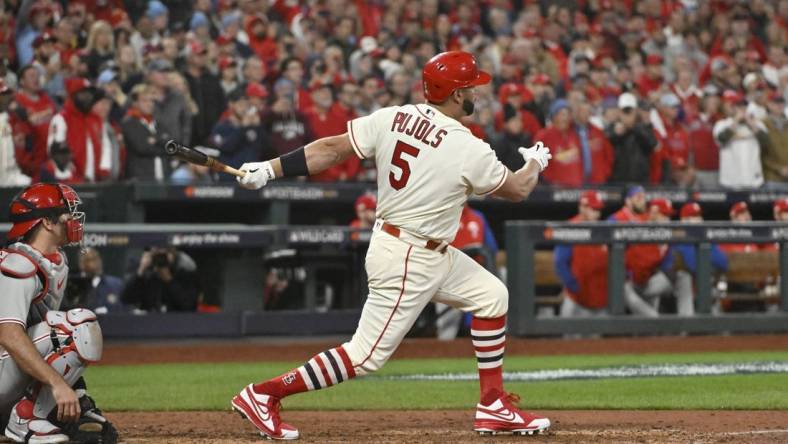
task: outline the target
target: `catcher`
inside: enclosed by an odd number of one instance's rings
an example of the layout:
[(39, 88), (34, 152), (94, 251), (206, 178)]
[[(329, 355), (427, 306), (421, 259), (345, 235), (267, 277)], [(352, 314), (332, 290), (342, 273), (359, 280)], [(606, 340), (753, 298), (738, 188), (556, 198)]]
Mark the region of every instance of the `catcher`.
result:
[(65, 292), (68, 269), (66, 258), (60, 247), (78, 244), (82, 238), (85, 214), (77, 209), (81, 202), (76, 192), (68, 185), (41, 183), (29, 186), (14, 198), (10, 206), (10, 219), (13, 224), (7, 235), (8, 245), (0, 251), (0, 393), (0, 420), (8, 420), (4, 435), (15, 442), (42, 443), (80, 442), (85, 443), (116, 443), (118, 433), (97, 408), (87, 393), (82, 375), (88, 363), (100, 361), (102, 353), (102, 335), (95, 313), (85, 309), (73, 309), (66, 312), (58, 311)]

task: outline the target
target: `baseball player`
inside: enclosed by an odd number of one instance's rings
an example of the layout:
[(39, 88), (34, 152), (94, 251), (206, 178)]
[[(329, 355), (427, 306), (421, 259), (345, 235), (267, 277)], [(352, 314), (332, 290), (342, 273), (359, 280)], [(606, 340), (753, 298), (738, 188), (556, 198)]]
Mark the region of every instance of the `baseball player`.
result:
[(378, 193), (377, 218), (366, 259), (369, 292), (356, 332), (349, 342), (316, 355), (302, 366), (262, 383), (249, 385), (232, 399), (232, 407), (252, 422), (263, 435), (275, 439), (297, 439), (299, 431), (279, 418), (280, 399), (296, 393), (320, 389), (378, 370), (391, 356), (420, 313), (430, 301), (441, 302), (473, 314), (471, 332), (479, 371), (481, 399), (476, 408), (474, 429), (481, 433), (512, 432), (518, 434), (533, 434), (548, 429), (550, 420), (517, 409), (517, 396), (503, 392), (502, 372), (508, 293), (506, 286), (471, 258), (449, 245), (457, 230), (461, 211), (469, 194), (493, 195), (517, 201), (527, 198), (552, 155), (540, 142), (533, 147), (519, 149), (526, 162), (522, 169), (511, 173), (497, 158), (488, 144), (473, 136), (459, 121), (474, 111), (475, 87), (489, 82), (492, 76), (478, 69), (473, 55), (461, 51), (441, 52), (426, 63), (422, 75), (426, 104), (387, 107), (348, 122), (346, 134), (324, 138), (271, 161), (241, 165), (247, 174), (238, 180), (243, 187), (258, 189), (274, 178), (314, 175), (354, 155), (362, 159), (374, 159), (378, 170)]
[(643, 222), (648, 218), (645, 191), (643, 187), (639, 185), (635, 185), (628, 188), (625, 198), (624, 206), (620, 209), (608, 217), (608, 221), (613, 222)]
[(85, 215), (77, 209), (81, 201), (74, 190), (63, 184), (35, 184), (28, 187), (15, 197), (10, 206), (10, 220), (14, 223), (6, 238), (13, 243), (0, 251), (0, 401), (0, 415), (10, 416), (4, 435), (16, 442), (43, 443), (61, 443), (69, 440), (114, 443), (118, 434), (102, 415), (86, 392), (82, 375), (88, 363), (100, 361), (102, 351), (102, 334), (94, 313), (84, 309), (74, 309), (67, 312), (57, 311), (65, 293), (68, 265), (60, 246), (80, 243)]

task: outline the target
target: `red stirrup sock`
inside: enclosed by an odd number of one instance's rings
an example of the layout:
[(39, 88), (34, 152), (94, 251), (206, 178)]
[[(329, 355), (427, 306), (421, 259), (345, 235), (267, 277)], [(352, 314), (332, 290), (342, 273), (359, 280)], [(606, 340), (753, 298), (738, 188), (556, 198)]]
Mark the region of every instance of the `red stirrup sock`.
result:
[(474, 317), (471, 323), (471, 333), (478, 366), (480, 385), (480, 398), (484, 405), (488, 405), (503, 393), (502, 367), (505, 345), (505, 329), (506, 315), (500, 317), (486, 319)]
[(337, 384), (355, 377), (353, 366), (345, 350), (341, 346), (318, 354), (303, 365), (284, 374), (253, 386), (253, 390), (257, 393), (270, 395), (281, 399), (287, 396), (307, 391), (316, 390)]

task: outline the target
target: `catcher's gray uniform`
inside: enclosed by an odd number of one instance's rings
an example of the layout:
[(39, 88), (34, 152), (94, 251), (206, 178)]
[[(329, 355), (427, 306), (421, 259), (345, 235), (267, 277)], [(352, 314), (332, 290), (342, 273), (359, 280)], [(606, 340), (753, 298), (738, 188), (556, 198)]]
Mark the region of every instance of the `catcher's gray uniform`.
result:
[[(16, 323), (26, 328), (29, 336), (42, 357), (72, 385), (76, 382), (84, 371), (87, 362), (94, 362), (100, 359), (102, 347), (102, 337), (95, 315), (88, 310), (77, 309), (66, 312), (57, 311), (64, 296), (68, 272), (68, 265), (64, 254), (59, 251), (53, 256), (45, 256), (25, 243), (15, 243), (0, 252), (0, 323)], [(8, 353), (0, 347), (0, 412), (7, 413), (35, 381), (28, 375), (22, 372)], [(42, 387), (36, 397), (34, 411), (35, 417), (46, 418), (56, 404), (49, 387)]]

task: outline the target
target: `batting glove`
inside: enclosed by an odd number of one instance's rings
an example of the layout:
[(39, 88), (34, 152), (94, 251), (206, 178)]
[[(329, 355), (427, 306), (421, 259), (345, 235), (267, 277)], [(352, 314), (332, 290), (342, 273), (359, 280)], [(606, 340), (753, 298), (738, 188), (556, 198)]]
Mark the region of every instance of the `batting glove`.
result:
[(245, 163), (239, 168), (246, 173), (243, 177), (236, 177), (237, 182), (239, 183), (241, 187), (252, 190), (256, 190), (265, 186), (267, 182), (274, 179), (275, 175), (270, 161), (264, 162), (255, 162)]
[(526, 163), (532, 159), (538, 163), (541, 171), (543, 171), (548, 165), (549, 161), (552, 157), (549, 148), (545, 146), (541, 141), (539, 141), (530, 148), (519, 147), (518, 151), (523, 157)]

